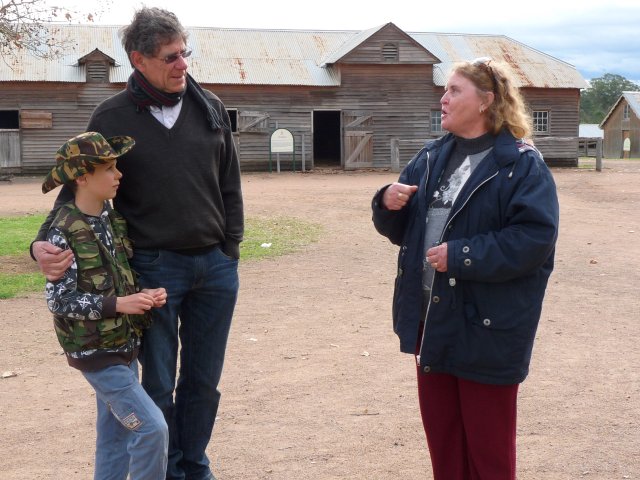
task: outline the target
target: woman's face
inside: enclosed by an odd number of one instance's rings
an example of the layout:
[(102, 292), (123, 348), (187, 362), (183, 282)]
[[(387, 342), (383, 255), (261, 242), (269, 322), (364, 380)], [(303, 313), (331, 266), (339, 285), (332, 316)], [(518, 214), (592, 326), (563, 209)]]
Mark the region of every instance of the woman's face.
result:
[(445, 92), (440, 101), (442, 113), (442, 128), (462, 138), (475, 138), (481, 136), (489, 130), (486, 119), (486, 112), (493, 98), (492, 94), (487, 94), (485, 98), (480, 96), (477, 88), (470, 80), (455, 72), (449, 79)]

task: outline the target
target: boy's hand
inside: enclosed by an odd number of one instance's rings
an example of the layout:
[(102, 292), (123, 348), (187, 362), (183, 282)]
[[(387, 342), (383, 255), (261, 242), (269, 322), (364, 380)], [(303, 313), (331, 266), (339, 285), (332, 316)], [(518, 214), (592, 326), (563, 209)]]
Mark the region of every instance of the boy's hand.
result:
[(167, 294), (165, 288), (161, 288), (151, 289), (143, 289), (140, 291), (149, 294), (153, 298), (154, 302), (153, 307), (162, 307), (166, 302), (167, 298)]
[(146, 311), (150, 310), (154, 305), (155, 301), (153, 296), (144, 292), (138, 292), (138, 293), (121, 297), (117, 297), (116, 302), (116, 312), (128, 314), (142, 314)]
[(74, 256), (71, 249), (63, 250), (46, 241), (35, 241), (32, 246), (32, 251), (33, 255), (36, 260), (41, 271), (49, 281), (58, 281), (72, 264), (74, 260)]

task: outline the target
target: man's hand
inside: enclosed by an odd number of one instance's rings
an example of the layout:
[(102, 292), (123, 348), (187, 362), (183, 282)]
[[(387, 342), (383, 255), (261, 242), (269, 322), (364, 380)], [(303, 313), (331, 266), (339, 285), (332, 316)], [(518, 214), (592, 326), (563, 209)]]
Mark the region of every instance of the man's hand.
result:
[(48, 281), (58, 281), (72, 264), (75, 258), (71, 249), (63, 250), (46, 241), (37, 241), (33, 243), (32, 250), (33, 255), (36, 260), (41, 271), (45, 276)]
[(399, 210), (405, 207), (409, 201), (411, 197), (418, 189), (418, 185), (409, 185), (398, 183), (397, 182), (390, 185), (385, 191), (382, 198), (383, 207), (389, 210)]

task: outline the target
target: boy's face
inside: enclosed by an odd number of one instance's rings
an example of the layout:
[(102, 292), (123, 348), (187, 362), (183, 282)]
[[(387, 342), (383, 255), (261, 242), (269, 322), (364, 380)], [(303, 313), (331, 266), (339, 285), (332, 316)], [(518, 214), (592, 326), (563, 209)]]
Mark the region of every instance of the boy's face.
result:
[(96, 165), (94, 172), (85, 174), (82, 182), (79, 182), (79, 188), (84, 188), (85, 192), (92, 194), (96, 198), (102, 200), (107, 200), (115, 197), (120, 181), (119, 181), (123, 174), (116, 168), (117, 160), (113, 160), (106, 163)]

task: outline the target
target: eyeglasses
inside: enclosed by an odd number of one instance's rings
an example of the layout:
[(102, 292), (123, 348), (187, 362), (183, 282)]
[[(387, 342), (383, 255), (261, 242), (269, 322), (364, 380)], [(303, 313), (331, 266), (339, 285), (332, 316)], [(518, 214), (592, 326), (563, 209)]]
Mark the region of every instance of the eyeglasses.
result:
[(183, 51), (165, 56), (166, 57), (153, 57), (163, 61), (166, 64), (171, 64), (175, 62), (180, 58), (184, 58), (183, 59), (187, 58), (192, 54), (192, 50), (183, 50)]
[(492, 61), (493, 61), (491, 57), (478, 57), (470, 62), (471, 66), (481, 67), (485, 69), (488, 73), (491, 79), (493, 86), (493, 91), (498, 84), (499, 80), (494, 70), (490, 65)]

